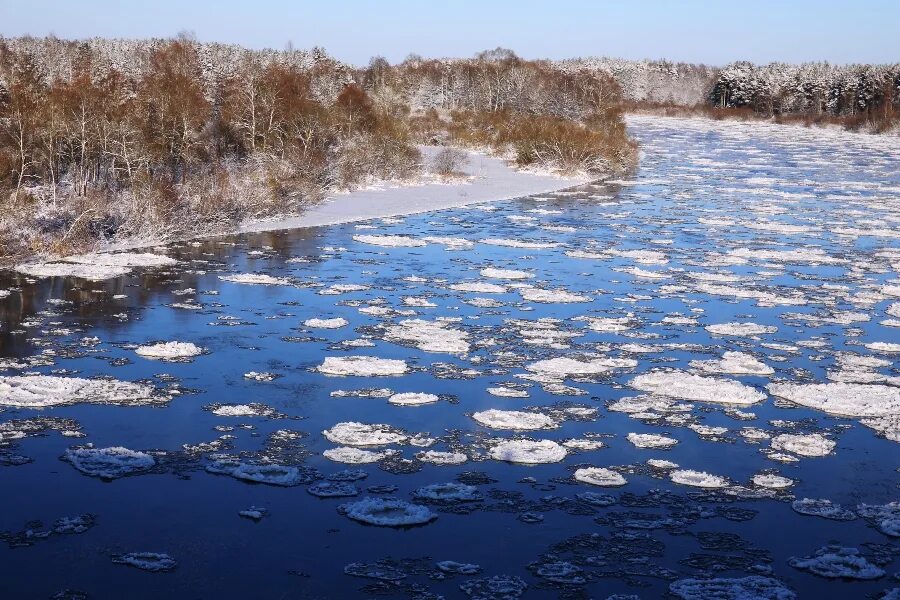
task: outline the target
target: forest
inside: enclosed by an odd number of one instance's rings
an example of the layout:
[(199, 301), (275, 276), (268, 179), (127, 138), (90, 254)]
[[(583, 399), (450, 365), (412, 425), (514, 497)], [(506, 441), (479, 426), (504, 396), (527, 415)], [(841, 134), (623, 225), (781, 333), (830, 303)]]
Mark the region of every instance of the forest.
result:
[(0, 39), (0, 254), (7, 260), (42, 253), (62, 254), (93, 248), (101, 241), (170, 239), (198, 232), (227, 231), (242, 220), (294, 213), (333, 190), (350, 189), (377, 180), (411, 180), (429, 166), (423, 165), (417, 144), (461, 145), (492, 149), (524, 165), (609, 176), (633, 166), (637, 150), (625, 133), (619, 86), (607, 75), (590, 71), (564, 72), (546, 62), (526, 61), (502, 49), (450, 64), (412, 58), (395, 67), (376, 57), (367, 68), (353, 68), (330, 58), (321, 50), (256, 51), (228, 45), (199, 43), (184, 34), (177, 39), (136, 41), (96, 39), (78, 42), (46, 38)]

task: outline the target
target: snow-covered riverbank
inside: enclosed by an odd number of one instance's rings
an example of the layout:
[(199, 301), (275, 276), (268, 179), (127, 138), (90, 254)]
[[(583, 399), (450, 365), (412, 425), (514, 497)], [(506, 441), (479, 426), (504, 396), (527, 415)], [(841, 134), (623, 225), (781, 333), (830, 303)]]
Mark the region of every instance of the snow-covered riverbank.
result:
[[(469, 161), (462, 169), (469, 179), (448, 183), (431, 183), (390, 187), (377, 187), (331, 196), (299, 215), (282, 218), (244, 223), (238, 232), (253, 232), (323, 226), (461, 207), (469, 204), (494, 201), (555, 191), (584, 183), (589, 179), (582, 177), (565, 177), (516, 170), (505, 160), (474, 152), (467, 152)], [(422, 147), (426, 164), (442, 148)]]

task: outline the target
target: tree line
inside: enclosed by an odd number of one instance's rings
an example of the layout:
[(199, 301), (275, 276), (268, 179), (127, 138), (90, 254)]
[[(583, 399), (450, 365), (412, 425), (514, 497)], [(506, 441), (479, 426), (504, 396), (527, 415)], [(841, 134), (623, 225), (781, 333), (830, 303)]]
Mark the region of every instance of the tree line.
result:
[(501, 49), (448, 65), (413, 57), (396, 66), (375, 58), (367, 68), (352, 69), (319, 51), (252, 51), (233, 46), (199, 43), (185, 35), (176, 39), (139, 41), (97, 39), (77, 42), (46, 38), (0, 38), (0, 255), (13, 256), (90, 248), (102, 239), (133, 237), (164, 239), (199, 231), (226, 230), (243, 219), (295, 212), (334, 188), (350, 188), (377, 179), (408, 179), (422, 172), (418, 143), (491, 146), (525, 164), (606, 174), (623, 170), (634, 161), (635, 149), (625, 133), (619, 87), (612, 78), (591, 72), (565, 73), (546, 62), (527, 61)]

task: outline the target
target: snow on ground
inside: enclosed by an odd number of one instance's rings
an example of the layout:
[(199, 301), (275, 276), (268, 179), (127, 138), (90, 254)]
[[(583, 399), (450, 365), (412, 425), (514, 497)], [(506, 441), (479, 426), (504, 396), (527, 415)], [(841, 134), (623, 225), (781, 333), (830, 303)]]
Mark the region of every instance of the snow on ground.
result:
[[(468, 162), (463, 171), (472, 178), (468, 183), (451, 185), (432, 183), (374, 190), (361, 190), (333, 196), (308, 209), (300, 216), (244, 223), (239, 228), (239, 232), (253, 232), (312, 227), (316, 227), (439, 210), (554, 191), (584, 183), (586, 179), (568, 178), (527, 173), (513, 169), (503, 160), (468, 151)], [(422, 147), (426, 161), (441, 148)]]

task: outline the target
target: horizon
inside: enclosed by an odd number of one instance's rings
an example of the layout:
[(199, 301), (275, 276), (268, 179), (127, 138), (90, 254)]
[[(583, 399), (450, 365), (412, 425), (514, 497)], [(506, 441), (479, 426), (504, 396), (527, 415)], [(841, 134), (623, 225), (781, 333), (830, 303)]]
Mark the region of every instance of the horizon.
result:
[[(186, 30), (200, 42), (234, 44), (253, 49), (322, 48), (332, 57), (362, 67), (374, 56), (383, 56), (394, 65), (413, 53), (426, 58), (466, 58), (491, 47), (507, 47), (523, 58), (559, 60), (594, 57), (630, 60), (654, 60), (718, 66), (741, 60), (757, 64), (819, 62), (835, 64), (895, 64), (900, 58), (892, 24), (900, 20), (900, 5), (880, 0), (848, 13), (822, 9), (822, 4), (804, 0), (785, 6), (766, 0), (749, 11), (691, 0), (677, 5), (651, 0), (636, 6), (615, 2), (597, 4), (563, 0), (551, 10), (535, 0), (515, 4), (505, 1), (478, 8), (472, 0), (422, 7), (405, 0), (385, 5), (358, 1), (346, 3), (342, 11), (316, 5), (299, 6), (272, 0), (248, 6), (235, 2), (212, 3), (204, 0), (184, 7), (170, 0), (158, 2), (133, 1), (112, 6), (93, 0), (74, 5), (61, 5), (51, 0), (0, 0), (0, 36), (52, 36), (73, 41), (94, 38), (171, 38)], [(275, 23), (265, 21), (276, 11), (281, 16)], [(351, 23), (340, 13), (356, 15)], [(471, 20), (472, 9), (483, 18)], [(365, 22), (369, 27), (354, 27)]]

